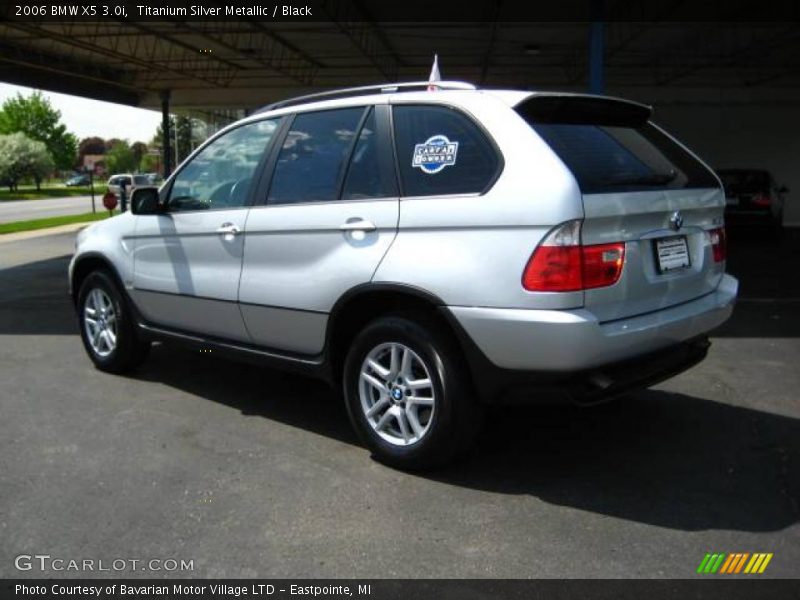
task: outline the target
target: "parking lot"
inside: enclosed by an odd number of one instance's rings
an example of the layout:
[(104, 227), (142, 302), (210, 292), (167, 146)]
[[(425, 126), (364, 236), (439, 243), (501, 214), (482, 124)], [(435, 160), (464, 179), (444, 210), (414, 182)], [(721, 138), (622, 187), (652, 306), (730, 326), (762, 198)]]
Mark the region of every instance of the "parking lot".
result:
[[(800, 553), (800, 233), (790, 230), (781, 244), (760, 236), (732, 232), (729, 270), (741, 279), (740, 302), (731, 321), (715, 334), (707, 361), (661, 386), (600, 407), (513, 408), (493, 411), (476, 451), (464, 462), (441, 472), (409, 475), (380, 466), (357, 444), (338, 396), (314, 381), (166, 346), (154, 347), (150, 360), (132, 377), (115, 377), (95, 370), (82, 349), (66, 288), (66, 268), (74, 233), (0, 243), (0, 576), (42, 576), (40, 571), (17, 572), (13, 558), (21, 554), (45, 554), (66, 559), (192, 559), (193, 572), (133, 572), (133, 576), (253, 577), (675, 577), (691, 577), (706, 552), (774, 552), (764, 577), (795, 577)], [(78, 577), (81, 573), (45, 573)]]

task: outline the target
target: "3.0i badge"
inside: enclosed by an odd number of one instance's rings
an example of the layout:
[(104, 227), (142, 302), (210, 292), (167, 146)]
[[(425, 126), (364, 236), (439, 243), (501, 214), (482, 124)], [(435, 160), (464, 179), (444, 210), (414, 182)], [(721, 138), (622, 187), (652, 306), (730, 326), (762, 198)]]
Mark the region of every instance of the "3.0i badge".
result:
[(412, 167), (420, 168), (424, 173), (433, 174), (440, 172), (447, 166), (456, 165), (458, 147), (459, 143), (455, 141), (450, 141), (445, 135), (436, 135), (431, 137), (422, 144), (416, 144), (415, 147), (412, 162)]

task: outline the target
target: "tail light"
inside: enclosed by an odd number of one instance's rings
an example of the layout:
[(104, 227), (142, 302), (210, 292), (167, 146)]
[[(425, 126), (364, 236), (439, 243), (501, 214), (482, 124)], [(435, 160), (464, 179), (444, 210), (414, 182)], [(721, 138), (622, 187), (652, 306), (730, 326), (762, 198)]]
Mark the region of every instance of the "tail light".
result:
[(725, 260), (727, 255), (727, 248), (725, 228), (724, 227), (715, 229), (708, 231), (712, 248), (713, 256), (715, 262), (721, 262)]
[(529, 291), (561, 292), (576, 291), (613, 285), (618, 281), (623, 268), (625, 247), (623, 242), (583, 246), (580, 239), (582, 221), (576, 220), (565, 223), (549, 233), (536, 249), (526, 265), (522, 279), (523, 287)]
[(766, 208), (771, 206), (771, 198), (769, 194), (765, 193), (758, 193), (753, 196), (750, 201), (751, 204), (760, 207)]

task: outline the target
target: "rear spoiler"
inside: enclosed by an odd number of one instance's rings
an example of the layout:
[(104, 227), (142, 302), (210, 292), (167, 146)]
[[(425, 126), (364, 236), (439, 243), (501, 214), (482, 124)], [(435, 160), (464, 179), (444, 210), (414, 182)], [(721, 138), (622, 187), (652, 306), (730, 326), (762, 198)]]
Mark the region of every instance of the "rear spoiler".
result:
[(533, 94), (518, 104), (515, 108), (526, 120), (537, 123), (586, 124), (608, 126), (637, 127), (644, 125), (651, 117), (653, 110), (650, 106), (623, 99), (610, 97), (572, 94)]

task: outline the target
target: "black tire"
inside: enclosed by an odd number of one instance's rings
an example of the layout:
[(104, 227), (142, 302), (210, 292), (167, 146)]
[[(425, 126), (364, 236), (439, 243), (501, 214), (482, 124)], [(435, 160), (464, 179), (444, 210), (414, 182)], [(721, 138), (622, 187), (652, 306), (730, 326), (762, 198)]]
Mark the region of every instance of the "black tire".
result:
[[(483, 422), (484, 408), (478, 401), (472, 387), (469, 371), (458, 346), (451, 334), (434, 320), (423, 314), (409, 313), (382, 317), (371, 322), (358, 334), (350, 347), (344, 366), (343, 388), (348, 415), (359, 436), (377, 460), (393, 467), (406, 470), (424, 470), (442, 466), (461, 456), (472, 446)], [(408, 445), (396, 445), (383, 438), (369, 422), (362, 404), (360, 387), (362, 366), (369, 353), (383, 344), (401, 344), (413, 351), (429, 373), (435, 400), (426, 431), (418, 440)]]
[[(140, 340), (137, 335), (135, 321), (127, 300), (110, 274), (102, 269), (89, 274), (82, 283), (78, 296), (78, 316), (81, 339), (88, 355), (97, 368), (104, 371), (118, 374), (127, 372), (139, 365), (145, 360), (149, 352), (150, 343)], [(102, 355), (92, 346), (85, 322), (85, 315), (87, 308), (87, 300), (91, 292), (96, 289), (102, 291), (111, 302), (116, 318), (116, 345), (107, 355)]]

